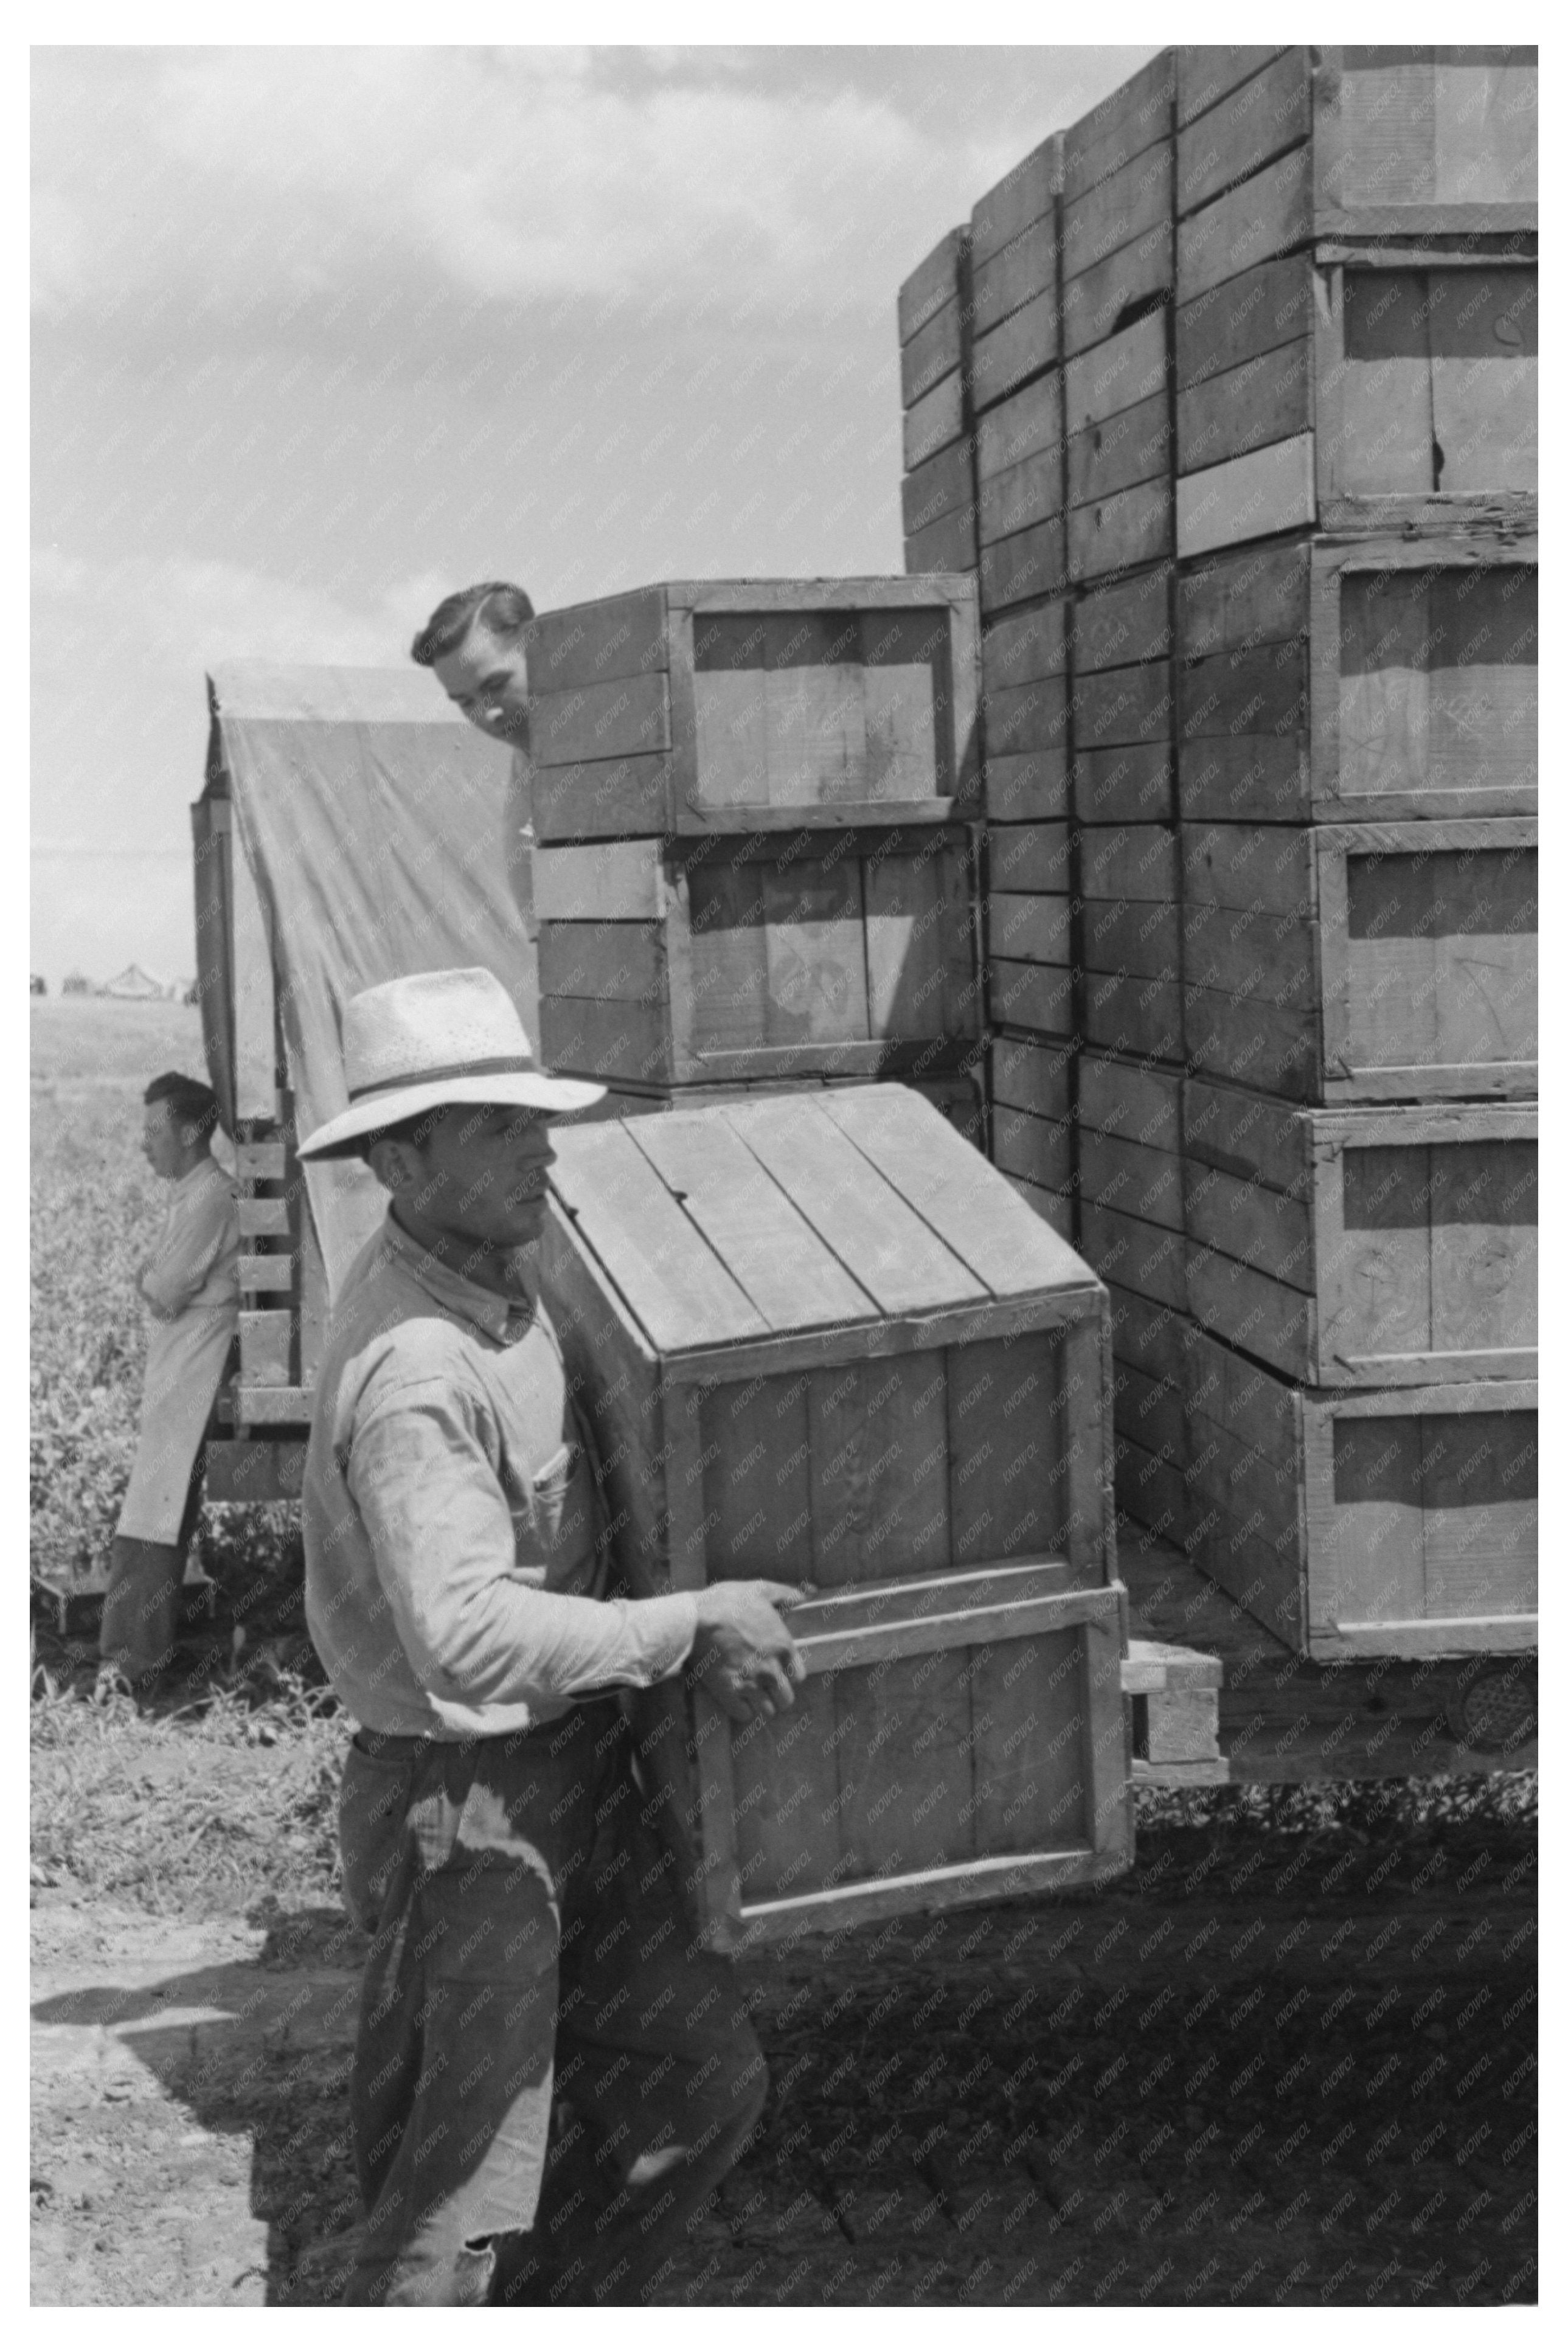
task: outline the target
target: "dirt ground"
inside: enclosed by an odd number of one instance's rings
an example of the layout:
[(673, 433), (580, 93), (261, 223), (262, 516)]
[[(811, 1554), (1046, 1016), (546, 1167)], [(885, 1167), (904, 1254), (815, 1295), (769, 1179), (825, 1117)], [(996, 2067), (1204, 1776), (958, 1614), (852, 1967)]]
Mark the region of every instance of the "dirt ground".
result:
[[(1364, 1790), (1324, 1826), (1309, 1801), (1217, 1803), (1209, 1821), (1184, 1825), (1179, 1800), (1141, 1827), (1136, 1873), (1094, 1894), (949, 1913), (750, 1957), (741, 1964), (773, 2077), (763, 2137), (675, 2263), (662, 2300), (679, 2304), (1479, 2305), (1534, 2300), (1536, 2277), (1535, 1825), (1494, 1793), (1475, 1811), (1461, 1787), (1411, 1813), (1409, 1796)], [(34, 2303), (278, 2305), (314, 2299), (298, 2258), (354, 2217), (345, 2100), (360, 1948), (339, 1912), (321, 1904), (184, 1923), (107, 1905), (63, 1884), (36, 1890), (33, 2057)]]

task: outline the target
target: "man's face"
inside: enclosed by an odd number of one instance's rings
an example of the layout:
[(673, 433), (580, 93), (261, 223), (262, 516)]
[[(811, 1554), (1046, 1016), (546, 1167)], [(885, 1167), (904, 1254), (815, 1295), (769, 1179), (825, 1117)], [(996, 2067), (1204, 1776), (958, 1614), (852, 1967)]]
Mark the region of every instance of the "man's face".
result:
[(433, 671), (445, 690), (470, 723), (495, 740), (511, 745), (526, 741), (528, 709), (527, 665), (522, 634), (510, 638), (499, 637), (476, 622), (457, 649), (436, 659)]
[(543, 1113), (505, 1106), (451, 1106), (441, 1114), (430, 1136), (417, 1150), (421, 1180), (407, 1192), (408, 1206), (455, 1242), (493, 1250), (526, 1248), (539, 1240), (545, 1218), (546, 1172), (555, 1158)]
[(144, 1106), (142, 1150), (154, 1173), (167, 1181), (182, 1174), (187, 1153), (183, 1130), (173, 1117), (170, 1102), (165, 1097)]

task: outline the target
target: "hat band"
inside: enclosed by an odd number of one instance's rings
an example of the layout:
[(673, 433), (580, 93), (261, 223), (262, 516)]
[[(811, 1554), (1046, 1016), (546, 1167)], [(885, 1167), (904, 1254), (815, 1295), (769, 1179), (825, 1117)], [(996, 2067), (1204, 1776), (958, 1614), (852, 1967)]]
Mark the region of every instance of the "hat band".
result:
[(352, 1103), (412, 1087), (453, 1079), (466, 1079), (492, 1075), (542, 1075), (531, 1055), (487, 1057), (462, 1063), (412, 1070), (349, 1089), (349, 1098)]

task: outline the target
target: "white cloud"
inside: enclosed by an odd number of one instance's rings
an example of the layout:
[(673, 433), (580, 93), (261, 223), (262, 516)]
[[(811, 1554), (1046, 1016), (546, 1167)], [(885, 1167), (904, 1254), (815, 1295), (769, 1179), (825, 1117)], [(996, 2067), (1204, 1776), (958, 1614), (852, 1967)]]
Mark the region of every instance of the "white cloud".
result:
[[(98, 307), (123, 318), (152, 294), (177, 316), (269, 317), (331, 297), (394, 289), (408, 302), (438, 288), (485, 302), (587, 296), (639, 302), (719, 289), (774, 299), (836, 292), (865, 268), (862, 219), (830, 192), (859, 179), (904, 192), (904, 215), (917, 214), (937, 155), (929, 132), (874, 92), (805, 90), (746, 79), (736, 58), (663, 52), (641, 76), (578, 49), (219, 49), (166, 52), (44, 53), (37, 69), (36, 299), (46, 317)], [(889, 267), (879, 258), (868, 282), (885, 296)]]
[(130, 657), (150, 672), (175, 667), (196, 681), (205, 666), (236, 658), (372, 667), (402, 666), (414, 631), (449, 584), (436, 572), (412, 575), (389, 585), (371, 609), (354, 609), (319, 587), (234, 562), (177, 552), (94, 562), (45, 549), (33, 557), (33, 640), (38, 685), (82, 672), (87, 661)]

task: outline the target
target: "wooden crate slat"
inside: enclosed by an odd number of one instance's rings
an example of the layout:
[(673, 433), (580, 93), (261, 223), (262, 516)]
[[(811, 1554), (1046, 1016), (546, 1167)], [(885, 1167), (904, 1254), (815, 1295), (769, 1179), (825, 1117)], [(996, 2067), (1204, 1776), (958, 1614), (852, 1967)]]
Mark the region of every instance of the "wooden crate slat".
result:
[(1191, 213), (1237, 183), (1244, 181), (1289, 149), (1307, 140), (1312, 129), (1313, 78), (1309, 51), (1296, 47), (1266, 63), (1260, 71), (1220, 98), (1198, 119), (1177, 130), (1175, 201), (1178, 215)]
[(871, 1296), (883, 1314), (902, 1314), (983, 1297), (986, 1287), (913, 1211), (888, 1181), (873, 1170), (836, 1122), (825, 1100), (799, 1104), (762, 1098), (728, 1108), (724, 1116), (735, 1132), (787, 1188), (797, 1207), (859, 1286)]
[(999, 1297), (1021, 1285), (1043, 1287), (1080, 1277), (1081, 1263), (1050, 1233), (1043, 1231), (1002, 1187), (981, 1182), (973, 1156), (933, 1118), (930, 1108), (901, 1087), (849, 1090), (825, 1099), (821, 1108), (854, 1146), (991, 1293)]
[(678, 1112), (668, 1118), (637, 1122), (633, 1139), (770, 1329), (837, 1319), (864, 1319), (876, 1312), (875, 1302), (849, 1276), (741, 1139), (710, 1119), (695, 1120)]
[(542, 698), (668, 669), (668, 665), (667, 608), (663, 586), (654, 586), (538, 615), (528, 627), (527, 645), (531, 695)]
[(975, 270), (1038, 220), (1052, 211), (1062, 184), (1062, 133), (1056, 132), (1027, 154), (977, 202), (971, 215), (970, 230), (972, 261)]
[(765, 1334), (768, 1325), (703, 1239), (630, 1136), (612, 1123), (558, 1132), (551, 1185), (595, 1251), (612, 1259), (629, 1307), (655, 1348), (667, 1352)]
[(907, 343), (945, 303), (957, 298), (961, 258), (967, 241), (967, 228), (959, 226), (947, 233), (902, 283), (898, 293), (898, 320), (900, 343)]
[(970, 370), (973, 404), (976, 414), (988, 410), (1055, 365), (1061, 355), (1060, 307), (1055, 288), (1046, 289), (995, 326), (975, 338), (972, 350)]
[(534, 766), (543, 768), (668, 750), (670, 743), (668, 685), (662, 671), (552, 693), (530, 693), (530, 749)]
[(1171, 141), (1176, 82), (1175, 51), (1167, 47), (1103, 99), (1063, 135), (1064, 194), (1069, 204), (1149, 147)]

